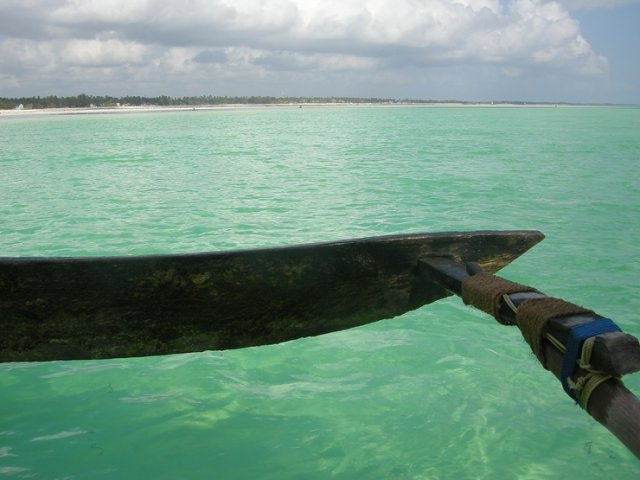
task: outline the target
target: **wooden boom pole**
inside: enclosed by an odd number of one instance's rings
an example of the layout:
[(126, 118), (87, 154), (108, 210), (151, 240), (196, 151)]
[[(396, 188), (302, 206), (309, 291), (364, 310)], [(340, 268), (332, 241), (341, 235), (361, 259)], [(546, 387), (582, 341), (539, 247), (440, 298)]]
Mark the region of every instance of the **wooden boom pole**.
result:
[[(500, 323), (518, 326), (545, 368), (551, 371), (563, 384), (565, 391), (597, 421), (614, 434), (640, 460), (640, 400), (624, 386), (619, 376), (640, 370), (640, 344), (636, 338), (619, 330), (615, 324), (591, 311), (545, 295), (533, 289), (481, 271), (477, 265), (472, 263), (464, 265), (447, 258), (432, 258), (420, 259), (419, 268), (421, 274), (426, 281), (438, 284), (455, 294), (462, 297), (465, 302), (494, 316)], [(583, 336), (576, 341), (576, 332), (587, 331)], [(533, 327), (527, 323), (532, 317), (538, 324)], [(495, 288), (485, 286), (492, 283)]]

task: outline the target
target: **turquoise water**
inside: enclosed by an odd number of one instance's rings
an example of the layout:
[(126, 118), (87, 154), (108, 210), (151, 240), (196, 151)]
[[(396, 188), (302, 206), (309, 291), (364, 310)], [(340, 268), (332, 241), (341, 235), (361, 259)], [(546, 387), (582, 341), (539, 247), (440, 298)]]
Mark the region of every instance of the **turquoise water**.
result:
[[(321, 241), (392, 233), (487, 229), (540, 229), (547, 239), (502, 272), (504, 276), (589, 307), (613, 319), (624, 329), (640, 337), (640, 180), (640, 108), (531, 108), (317, 107), (154, 113), (0, 118), (0, 255), (102, 255), (207, 251)], [(9, 478), (230, 479), (416, 478), (420, 479), (501, 478), (639, 478), (640, 464), (612, 435), (573, 405), (552, 375), (540, 368), (515, 329), (503, 327), (452, 297), (394, 319), (328, 335), (260, 348), (124, 360), (0, 364), (0, 474)], [(640, 395), (640, 373), (624, 379), (629, 388)]]

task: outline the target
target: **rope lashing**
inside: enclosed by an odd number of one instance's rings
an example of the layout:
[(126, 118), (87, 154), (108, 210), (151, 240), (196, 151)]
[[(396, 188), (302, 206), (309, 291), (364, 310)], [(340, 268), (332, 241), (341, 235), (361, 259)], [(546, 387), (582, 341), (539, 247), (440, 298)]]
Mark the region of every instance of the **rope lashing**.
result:
[(593, 311), (560, 299), (551, 297), (542, 297), (528, 300), (519, 305), (516, 315), (516, 322), (525, 340), (530, 345), (531, 349), (545, 369), (548, 369), (542, 345), (546, 326), (552, 318), (574, 315), (585, 314), (593, 314)]
[(536, 289), (510, 281), (486, 272), (480, 272), (466, 278), (462, 282), (461, 295), (465, 304), (474, 306), (480, 310), (493, 316), (501, 324), (510, 325), (501, 318), (499, 313), (501, 300), (504, 295), (523, 292), (536, 292)]
[[(608, 332), (620, 331), (619, 327), (609, 319), (599, 317), (587, 322), (575, 325), (569, 329), (569, 334), (566, 345), (556, 345), (556, 348), (564, 349), (563, 362), (561, 367), (560, 378), (563, 388), (568, 395), (586, 410), (592, 392), (601, 384), (614, 377), (592, 369), (590, 365), (591, 354), (596, 336)], [(545, 297), (525, 301), (517, 309), (516, 320), (523, 336), (543, 366), (547, 368), (542, 341), (547, 323), (554, 318), (584, 314), (596, 315), (592, 311), (557, 298)], [(585, 375), (572, 381), (577, 364), (586, 371)]]
[(597, 372), (588, 371), (585, 376), (579, 378), (574, 382), (569, 379), (568, 380), (569, 385), (574, 392), (576, 392), (576, 398), (572, 397), (584, 410), (588, 410), (588, 405), (591, 395), (596, 388), (608, 380), (617, 378), (614, 376)]
[[(548, 369), (543, 346), (543, 339), (547, 338), (557, 349), (564, 353), (561, 371), (561, 381), (564, 391), (586, 410), (592, 392), (602, 383), (614, 377), (592, 369), (590, 365), (591, 352), (597, 335), (621, 330), (610, 320), (601, 317), (570, 327), (566, 346), (547, 333), (546, 328), (549, 321), (555, 318), (586, 314), (596, 316), (593, 311), (557, 298), (543, 296), (524, 300), (517, 308), (509, 298), (510, 294), (525, 292), (539, 292), (533, 288), (513, 282), (485, 272), (479, 272), (462, 280), (461, 295), (464, 303), (475, 307), (493, 316), (498, 322), (507, 325), (511, 324), (500, 317), (500, 308), (503, 301), (514, 312), (516, 322), (524, 338), (544, 368)], [(586, 373), (582, 376), (573, 380), (578, 363)]]
[[(589, 385), (591, 391), (601, 383), (612, 377), (609, 375), (602, 375), (597, 372), (589, 371), (583, 386), (576, 382), (572, 386), (570, 380), (574, 374), (578, 360), (582, 357), (581, 349), (585, 340), (604, 333), (621, 331), (619, 327), (611, 320), (607, 318), (598, 318), (589, 322), (573, 326), (570, 330), (563, 359), (561, 370), (561, 382), (566, 393), (578, 403), (586, 402), (583, 406), (585, 409), (588, 402), (588, 396), (581, 401), (581, 397), (580, 392), (585, 390), (586, 386)], [(595, 382), (597, 382), (596, 386), (590, 385)], [(579, 396), (575, 396), (577, 392)]]

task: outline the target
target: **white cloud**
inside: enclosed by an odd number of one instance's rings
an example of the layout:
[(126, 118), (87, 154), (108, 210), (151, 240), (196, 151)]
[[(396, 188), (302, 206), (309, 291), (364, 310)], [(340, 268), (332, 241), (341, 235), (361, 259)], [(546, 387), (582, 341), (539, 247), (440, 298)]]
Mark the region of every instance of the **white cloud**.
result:
[[(130, 1), (116, 0), (68, 0), (61, 3), (58, 8), (50, 8), (50, 18), (54, 23), (70, 24), (90, 22), (100, 23), (104, 22), (125, 23), (143, 18), (154, 10), (154, 2), (146, 0), (134, 0)], [(38, 0), (31, 0), (33, 4)]]
[[(26, 85), (29, 80), (28, 72), (34, 75), (71, 68), (76, 75), (89, 79), (90, 73), (80, 75), (80, 69), (108, 72), (110, 77), (135, 80), (161, 76), (205, 79), (215, 75), (222, 77), (261, 76), (271, 73), (316, 71), (318, 75), (334, 72), (350, 72), (394, 76), (394, 72), (452, 66), (477, 65), (492, 66), (510, 74), (554, 71), (582, 75), (599, 75), (607, 70), (607, 59), (596, 54), (581, 34), (579, 26), (562, 3), (539, 0), (343, 0), (192, 0), (187, 3), (173, 0), (1, 0), (0, 5), (0, 64), (4, 76)], [(591, 0), (590, 4), (613, 5), (616, 0)]]
[(254, 64), (265, 67), (269, 69), (277, 69), (287, 71), (323, 71), (327, 72), (334, 71), (369, 71), (374, 69), (379, 66), (379, 61), (373, 58), (354, 55), (350, 55), (323, 53), (304, 54), (297, 52), (278, 52), (262, 51), (257, 54), (253, 60)]
[(8, 75), (0, 74), (0, 89), (10, 89), (18, 87), (19, 85), (18, 79), (16, 75)]
[(74, 39), (64, 43), (60, 51), (60, 57), (63, 63), (68, 65), (92, 67), (110, 67), (131, 64), (140, 64), (144, 61), (149, 48), (138, 43), (109, 39), (104, 40), (98, 39), (87, 40), (81, 39)]
[(6, 74), (14, 73), (18, 76), (25, 71), (40, 71), (45, 73), (56, 67), (56, 60), (57, 52), (52, 43), (20, 39), (10, 38), (0, 42), (0, 63), (1, 71)]
[[(595, 75), (603, 73), (607, 70), (607, 62), (605, 58), (594, 53), (590, 45), (581, 35), (578, 22), (571, 18), (563, 7), (557, 3), (541, 4), (535, 0), (516, 0), (511, 4), (508, 20), (503, 27), (487, 33), (491, 36), (497, 35), (501, 40), (488, 50), (490, 54), (501, 54), (504, 63), (534, 66), (538, 65), (559, 70), (565, 69), (579, 72), (588, 75)], [(525, 60), (517, 62), (518, 58)], [(475, 39), (476, 45), (479, 39)]]
[(197, 67), (197, 63), (194, 59), (197, 53), (197, 49), (189, 48), (176, 47), (168, 50), (162, 55), (155, 64), (157, 68), (171, 74), (178, 74), (183, 75), (192, 73)]
[[(91, 39), (106, 32), (128, 41), (173, 47), (223, 47), (236, 46), (302, 53), (330, 53), (343, 56), (384, 57), (391, 51), (422, 61), (510, 61), (538, 63), (543, 56), (549, 65), (556, 58), (566, 60), (575, 52), (572, 43), (581, 42), (577, 24), (563, 7), (556, 3), (542, 3), (537, 0), (513, 0), (505, 11), (498, 0), (433, 0), (426, 2), (411, 0), (297, 0), (192, 0), (187, 9), (182, 3), (171, 0), (99, 0), (84, 1), (74, 0), (52, 11), (48, 28), (70, 36)], [(575, 59), (587, 61), (588, 52), (582, 52)], [(543, 48), (557, 52), (551, 56), (539, 50)], [(100, 48), (93, 44), (92, 51)]]

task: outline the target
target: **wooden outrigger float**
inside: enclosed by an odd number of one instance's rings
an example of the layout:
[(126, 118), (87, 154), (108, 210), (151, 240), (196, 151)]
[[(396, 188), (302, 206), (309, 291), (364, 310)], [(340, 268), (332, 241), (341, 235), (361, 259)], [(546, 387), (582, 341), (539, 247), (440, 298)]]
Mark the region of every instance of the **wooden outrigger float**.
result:
[(620, 376), (640, 370), (640, 347), (638, 340), (596, 313), (493, 275), (545, 237), (538, 231), (483, 231), (388, 236), (277, 248), (179, 255), (67, 258), (0, 258), (0, 362), (115, 358), (237, 348), (274, 343), (340, 330), (396, 316), (455, 293), (465, 302), (494, 316), (500, 323), (518, 326), (543, 366), (559, 378), (566, 393), (640, 458), (640, 401), (621, 383)]

